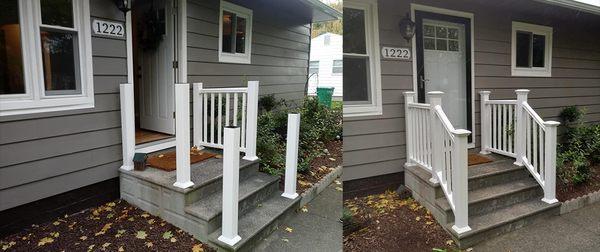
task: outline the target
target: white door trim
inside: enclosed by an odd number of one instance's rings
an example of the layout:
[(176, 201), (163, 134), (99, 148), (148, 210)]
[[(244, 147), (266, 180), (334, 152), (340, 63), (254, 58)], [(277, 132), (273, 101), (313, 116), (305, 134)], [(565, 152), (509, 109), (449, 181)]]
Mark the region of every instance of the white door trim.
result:
[[(460, 17), (466, 18), (470, 20), (471, 30), (470, 38), (471, 42), (471, 105), (471, 114), (472, 118), (471, 127), (471, 139), (473, 141), (468, 144), (468, 148), (474, 148), (476, 140), (475, 115), (475, 88), (476, 84), (475, 77), (474, 50), (475, 46), (474, 41), (475, 34), (474, 25), (474, 14), (472, 13), (453, 10), (429, 6), (411, 3), (411, 20), (415, 23), (415, 10), (441, 14)], [(412, 51), (414, 56), (412, 60), (413, 70), (413, 89), (416, 94), (418, 91), (417, 75), (418, 73), (417, 69), (416, 36), (412, 40)]]

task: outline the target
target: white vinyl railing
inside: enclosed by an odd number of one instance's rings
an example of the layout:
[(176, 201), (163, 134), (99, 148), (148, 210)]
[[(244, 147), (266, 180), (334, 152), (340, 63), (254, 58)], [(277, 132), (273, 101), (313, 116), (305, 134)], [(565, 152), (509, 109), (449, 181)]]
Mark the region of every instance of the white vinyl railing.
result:
[(256, 140), (258, 101), (258, 92), (259, 85), (257, 81), (248, 81), (248, 87), (234, 88), (203, 88), (203, 83), (194, 83), (193, 92), (193, 109), (193, 135), (194, 145), (199, 147), (224, 148), (223, 137), (223, 128), (231, 126), (240, 126), (240, 150), (246, 154), (244, 158), (251, 160), (256, 160)]
[[(485, 154), (493, 152), (515, 158), (515, 165), (525, 166), (544, 190), (543, 202), (552, 203), (558, 202), (555, 196), (556, 166), (556, 142), (558, 122), (552, 121), (544, 121), (527, 102), (528, 90), (521, 89), (515, 91), (517, 95), (517, 100), (489, 100), (490, 91), (481, 91), (481, 106), (482, 144), (481, 153)], [(499, 106), (503, 106), (500, 111)]]
[(443, 92), (436, 91), (427, 93), (429, 104), (415, 103), (415, 92), (404, 92), (405, 98), (405, 106), (407, 147), (407, 165), (417, 165), (430, 171), (432, 175), (430, 182), (439, 183), (453, 211), (455, 218), (455, 223), (452, 228), (459, 234), (471, 230), (468, 224), (468, 174), (467, 170), (468, 160), (467, 151), (468, 137), (472, 132), (463, 129), (455, 130), (444, 112), (441, 104)]

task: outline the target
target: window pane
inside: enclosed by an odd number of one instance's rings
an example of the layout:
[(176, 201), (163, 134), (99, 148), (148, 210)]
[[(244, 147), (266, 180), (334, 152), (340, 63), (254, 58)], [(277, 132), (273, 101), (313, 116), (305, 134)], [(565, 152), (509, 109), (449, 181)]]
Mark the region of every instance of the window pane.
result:
[(332, 73), (343, 73), (343, 60), (334, 60), (333, 62)]
[(370, 101), (369, 65), (368, 58), (360, 58), (344, 57), (343, 64), (343, 68), (347, 70), (344, 71), (343, 82), (343, 98), (345, 102), (354, 102), (369, 103)]
[(41, 0), (40, 3), (41, 4), (42, 22), (43, 24), (59, 26), (68, 27), (73, 27), (73, 9), (71, 0)]
[(459, 51), (459, 45), (458, 41), (454, 40), (450, 40), (449, 39), (448, 44), (449, 51)]
[(344, 35), (343, 38), (343, 49), (344, 53), (366, 54), (365, 26), (365, 14), (363, 10), (354, 9), (350, 8), (343, 8), (343, 21), (344, 19), (343, 30)]
[(435, 39), (431, 38), (424, 38), (424, 48), (430, 50), (435, 50)]
[(446, 51), (447, 49), (447, 40), (443, 39), (436, 39), (436, 48), (437, 50), (441, 50)]
[(76, 34), (41, 30), (42, 52), (42, 60), (44, 72), (44, 82), (46, 94), (72, 94), (82, 92), (77, 84), (79, 75), (77, 65), (78, 65), (77, 44)]
[(222, 33), (222, 52), (226, 52), (233, 53), (233, 41), (234, 37), (232, 36), (233, 32), (233, 21), (235, 18), (235, 14), (225, 11), (223, 13), (223, 17), (222, 24), (223, 22)]
[(245, 53), (246, 33), (246, 20), (245, 18), (237, 17), (236, 20), (236, 41), (235, 39), (236, 45), (236, 52), (239, 53)]
[(311, 75), (317, 73), (318, 73), (319, 65), (319, 61), (310, 61), (309, 66), (309, 75)]
[(532, 52), (532, 63), (533, 67), (544, 67), (545, 49), (545, 36), (541, 35), (533, 35)]
[(436, 37), (439, 38), (447, 38), (447, 28), (445, 27), (436, 27)]
[(18, 0), (2, 0), (0, 7), (2, 10), (0, 13), (0, 95), (5, 94), (20, 94), (25, 93), (22, 54), (20, 35), (19, 12)]
[(516, 66), (519, 67), (530, 67), (530, 53), (531, 39), (531, 35), (530, 33), (522, 32), (517, 32), (516, 35)]
[(458, 39), (459, 33), (458, 29), (454, 28), (448, 28), (448, 38), (453, 39)]
[(435, 27), (433, 26), (428, 25), (424, 25), (423, 30), (424, 32), (424, 36), (429, 37), (435, 37)]

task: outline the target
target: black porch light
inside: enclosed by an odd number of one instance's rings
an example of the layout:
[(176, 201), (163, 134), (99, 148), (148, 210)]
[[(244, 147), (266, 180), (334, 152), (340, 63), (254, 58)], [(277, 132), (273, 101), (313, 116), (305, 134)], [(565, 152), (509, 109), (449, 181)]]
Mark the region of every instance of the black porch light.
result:
[(415, 34), (415, 23), (409, 18), (409, 14), (407, 13), (405, 17), (399, 22), (400, 33), (403, 38), (407, 40), (407, 43)]
[(115, 0), (115, 3), (118, 9), (122, 11), (123, 13), (127, 13), (131, 8), (130, 9), (131, 0)]

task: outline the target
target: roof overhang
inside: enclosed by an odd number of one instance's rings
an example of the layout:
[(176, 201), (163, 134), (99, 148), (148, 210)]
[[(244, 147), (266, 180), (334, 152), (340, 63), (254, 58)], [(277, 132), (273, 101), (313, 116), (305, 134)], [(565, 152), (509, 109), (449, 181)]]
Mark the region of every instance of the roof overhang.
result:
[(581, 1), (569, 0), (534, 0), (536, 1), (545, 3), (558, 6), (564, 7), (576, 10), (593, 14), (598, 15), (600, 15), (600, 0), (593, 0), (589, 1), (589, 0), (586, 2), (596, 3), (596, 5), (585, 3)]
[(319, 22), (323, 22), (335, 20), (342, 18), (342, 13), (324, 3), (319, 0), (298, 0), (311, 8), (312, 12), (312, 23)]

